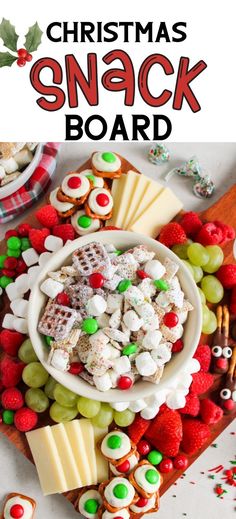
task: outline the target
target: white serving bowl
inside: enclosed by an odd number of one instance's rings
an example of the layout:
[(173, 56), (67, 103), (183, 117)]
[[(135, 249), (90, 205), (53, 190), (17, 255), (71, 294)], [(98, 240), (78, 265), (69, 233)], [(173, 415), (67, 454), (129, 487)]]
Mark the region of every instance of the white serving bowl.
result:
[(0, 188), (0, 200), (1, 200), (13, 194), (14, 193), (24, 185), (32, 175), (35, 169), (38, 165), (41, 159), (42, 154), (43, 146), (44, 143), (39, 143), (36, 147), (35, 149), (33, 158), (31, 162), (30, 162), (16, 179), (1, 187)]
[[(45, 267), (40, 272), (31, 292), (29, 303), (28, 319), (29, 335), (38, 358), (48, 372), (61, 384), (79, 395), (106, 402), (132, 401), (149, 396), (156, 391), (168, 388), (173, 382), (178, 373), (183, 370), (193, 355), (199, 342), (201, 330), (201, 303), (197, 287), (191, 275), (180, 259), (170, 250), (157, 241), (141, 234), (125, 231), (104, 231), (86, 235), (71, 242), (52, 255)], [(48, 351), (43, 337), (37, 330), (38, 323), (44, 308), (47, 298), (40, 290), (40, 285), (47, 276), (48, 272), (57, 270), (62, 266), (70, 263), (72, 253), (79, 247), (93, 241), (97, 241), (114, 244), (117, 249), (125, 250), (144, 243), (152, 252), (153, 250), (162, 263), (167, 256), (179, 265), (178, 276), (186, 298), (192, 303), (194, 310), (190, 312), (184, 327), (184, 333), (183, 338), (185, 346), (181, 352), (173, 356), (169, 363), (165, 367), (163, 375), (158, 385), (140, 380), (130, 389), (126, 391), (115, 389), (104, 392), (99, 391), (79, 377), (66, 372), (60, 372), (47, 363)]]

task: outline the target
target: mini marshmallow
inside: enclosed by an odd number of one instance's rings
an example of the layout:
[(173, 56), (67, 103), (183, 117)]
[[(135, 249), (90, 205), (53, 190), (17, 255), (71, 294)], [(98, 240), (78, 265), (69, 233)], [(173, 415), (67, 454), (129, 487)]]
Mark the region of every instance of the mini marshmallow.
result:
[(147, 405), (146, 401), (143, 399), (139, 399), (137, 400), (129, 403), (129, 409), (133, 412), (137, 413), (143, 410)]
[(145, 320), (144, 321), (148, 320), (154, 317), (155, 311), (153, 307), (150, 303), (146, 302), (140, 305), (136, 306), (135, 305), (135, 310), (139, 315), (141, 317)]
[(197, 372), (200, 371), (200, 364), (198, 360), (194, 358), (190, 359), (185, 369), (188, 373), (192, 374)]
[(41, 291), (49, 297), (49, 298), (54, 299), (57, 295), (63, 291), (63, 284), (52, 279), (48, 278), (41, 284), (40, 289), (42, 290)]
[(18, 298), (20, 299), (15, 299), (15, 300), (11, 302), (10, 307), (13, 312), (15, 316), (25, 318), (27, 315), (28, 308), (29, 302), (26, 300), (22, 299)]
[(0, 180), (2, 180), (6, 175), (5, 170), (3, 166), (0, 166)]
[(103, 352), (103, 355), (110, 360), (117, 359), (119, 356), (120, 358), (120, 351), (116, 348), (110, 344), (107, 344)]
[(165, 274), (166, 270), (163, 264), (159, 261), (155, 259), (151, 260), (150, 260), (145, 264), (144, 269), (147, 275), (148, 274), (152, 279), (157, 280), (158, 280)]
[(119, 376), (115, 371), (114, 369), (110, 368), (108, 371), (108, 373), (110, 377), (112, 385), (112, 388), (116, 388), (117, 387), (117, 383)]
[(117, 374), (121, 375), (131, 370), (131, 364), (129, 359), (128, 356), (124, 355), (116, 359), (114, 359), (113, 368), (116, 372)]
[(49, 252), (44, 252), (40, 254), (38, 262), (40, 266), (41, 267), (45, 266), (49, 260), (51, 256), (51, 253)]
[(173, 391), (167, 396), (166, 403), (169, 408), (174, 410), (176, 409), (180, 409), (184, 407), (186, 403), (186, 399), (184, 395), (181, 391)]
[(63, 372), (67, 371), (68, 370), (69, 362), (69, 354), (68, 352), (63, 350), (64, 349), (55, 349), (52, 354), (51, 358), (50, 359), (50, 364), (55, 368)]
[(89, 336), (89, 342), (91, 346), (91, 348), (101, 347), (105, 347), (109, 342), (109, 338), (102, 330), (98, 330), (97, 332)]
[(22, 252), (22, 257), (27, 266), (29, 267), (38, 263), (39, 257), (38, 253), (36, 252), (34, 248), (30, 248)]
[(168, 393), (168, 390), (157, 390), (155, 393), (146, 399), (145, 400), (149, 408), (150, 407), (157, 406), (157, 405), (160, 406), (164, 403), (166, 402), (166, 398)]
[(3, 291), (3, 290), (0, 286), (0, 297), (2, 295)]
[(93, 380), (96, 387), (99, 391), (106, 391), (112, 388), (112, 382), (110, 377), (108, 373), (103, 374), (105, 375), (99, 376), (93, 376)]
[(9, 300), (12, 301), (19, 298), (22, 294), (18, 289), (16, 282), (14, 282), (9, 284), (8, 284), (5, 290)]
[(14, 158), (17, 163), (19, 168), (21, 169), (27, 165), (32, 161), (33, 157), (33, 156), (32, 152), (28, 149), (25, 148), (21, 150), (14, 155)]
[(22, 295), (24, 294), (28, 291), (30, 287), (29, 283), (29, 279), (28, 274), (26, 274), (24, 273), (17, 277), (15, 282), (18, 292), (22, 294)]
[(2, 323), (2, 328), (8, 329), (10, 330), (14, 330), (14, 322), (15, 316), (13, 314), (7, 313), (4, 316)]
[(151, 355), (157, 366), (160, 367), (164, 364), (168, 362), (171, 358), (171, 351), (167, 344), (163, 343), (164, 344), (159, 344), (156, 348), (151, 351)]
[(125, 298), (128, 303), (133, 306), (136, 305), (141, 305), (144, 301), (144, 296), (142, 292), (138, 287), (134, 286), (131, 285), (125, 292), (124, 295)]
[(128, 402), (114, 402), (110, 403), (110, 406), (115, 410), (119, 412), (125, 411), (128, 407), (129, 409), (130, 403)]
[(179, 311), (181, 312), (176, 312), (178, 316), (179, 320), (179, 323), (182, 324), (185, 322), (186, 322), (188, 315), (188, 311), (182, 311), (184, 312)]
[(144, 320), (143, 329), (146, 331), (154, 331), (159, 329), (159, 319), (157, 314), (156, 313), (153, 317), (148, 319)]
[(140, 375), (145, 376), (145, 377), (153, 375), (156, 371), (157, 367), (149, 352), (141, 352), (135, 359), (135, 363), (137, 370), (138, 371)]
[(153, 297), (156, 293), (156, 288), (151, 278), (146, 278), (141, 281), (138, 286), (141, 291), (143, 292), (145, 299), (147, 299)]
[(158, 346), (162, 338), (162, 335), (160, 331), (159, 330), (156, 330), (152, 331), (147, 331), (147, 332), (144, 337), (142, 342), (142, 346), (143, 348), (148, 350), (152, 350)]
[(169, 306), (169, 300), (167, 295), (165, 291), (159, 293), (155, 300), (156, 302), (161, 308), (165, 308)]
[(40, 270), (41, 272), (41, 267), (39, 266), (33, 266), (28, 269), (29, 283), (31, 287), (34, 283), (39, 274)]
[(128, 311), (124, 313), (123, 317), (123, 321), (128, 330), (133, 331), (137, 331), (142, 327), (143, 323), (143, 319), (140, 319), (136, 313), (136, 312), (132, 310), (128, 310)]
[(145, 407), (141, 412), (141, 417), (147, 420), (155, 418), (159, 411), (159, 406), (157, 405), (155, 406), (149, 407)]
[(55, 252), (59, 250), (63, 247), (63, 240), (59, 237), (51, 235), (50, 235), (48, 236), (47, 236), (44, 242), (44, 246), (48, 251)]
[(89, 299), (86, 305), (86, 309), (89, 315), (96, 316), (98, 316), (102, 314), (106, 311), (107, 305), (106, 301), (105, 300), (102, 296), (98, 295), (94, 295), (93, 297)]
[(16, 161), (12, 156), (11, 158), (7, 159), (1, 159), (0, 162), (0, 166), (2, 166), (7, 174), (9, 174), (13, 173), (18, 170), (18, 165)]
[(13, 325), (15, 330), (23, 334), (27, 334), (28, 332), (28, 324), (26, 319), (24, 318), (18, 317), (14, 317)]

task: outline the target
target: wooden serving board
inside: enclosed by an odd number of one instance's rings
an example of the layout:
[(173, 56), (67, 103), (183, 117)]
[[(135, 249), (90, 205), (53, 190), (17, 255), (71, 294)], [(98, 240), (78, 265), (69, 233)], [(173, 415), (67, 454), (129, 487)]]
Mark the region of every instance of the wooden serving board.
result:
[[(221, 220), (226, 223), (231, 225), (236, 228), (236, 185), (235, 185), (212, 206), (205, 211), (200, 213), (202, 220), (208, 221)], [(15, 446), (20, 452), (33, 462), (30, 450), (24, 434), (19, 432), (12, 426), (1, 424), (0, 430)], [(188, 456), (190, 466), (200, 455), (231, 422), (234, 418), (234, 414), (225, 415), (220, 422), (211, 428), (211, 436), (208, 441), (200, 451), (195, 456)], [(164, 481), (160, 491), (162, 496), (166, 491), (181, 475), (182, 471), (175, 470), (169, 474), (164, 475)], [(219, 375), (215, 375), (215, 381), (213, 387), (203, 396), (214, 398), (222, 384), (222, 377)], [(233, 252), (233, 245), (230, 241), (223, 248), (225, 258), (224, 263), (230, 263), (234, 261)], [(2, 298), (2, 305), (0, 311), (0, 324), (4, 316), (9, 310), (9, 301), (5, 294)], [(137, 169), (124, 158), (120, 156), (122, 163), (122, 170), (125, 174), (131, 169), (139, 173)], [(52, 423), (47, 413), (43, 413), (43, 416), (40, 416), (38, 426), (50, 425)], [(75, 490), (70, 492), (64, 493), (65, 497), (73, 504), (79, 492)], [(32, 211), (29, 219), (30, 223), (33, 227), (40, 227)], [(78, 172), (91, 167), (91, 163), (88, 159), (85, 163), (78, 167)], [(211, 337), (202, 335), (202, 343), (211, 343)], [(0, 244), (0, 254), (4, 253), (6, 249), (5, 243), (3, 240)], [(40, 205), (47, 203), (47, 197), (45, 197)], [(25, 390), (24, 384), (22, 384), (22, 389)]]

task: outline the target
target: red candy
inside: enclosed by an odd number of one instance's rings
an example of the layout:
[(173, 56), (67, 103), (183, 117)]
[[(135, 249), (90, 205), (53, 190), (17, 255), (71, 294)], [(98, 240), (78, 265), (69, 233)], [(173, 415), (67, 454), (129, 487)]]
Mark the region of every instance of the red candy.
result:
[(130, 464), (129, 460), (125, 460), (124, 462), (117, 466), (116, 467), (116, 468), (119, 472), (124, 473), (128, 472), (130, 469)]
[(109, 203), (109, 199), (108, 195), (104, 194), (105, 193), (101, 193), (97, 195), (96, 200), (99, 206), (104, 207), (108, 205)]
[(56, 297), (56, 301), (59, 305), (68, 306), (69, 306), (70, 302), (70, 298), (69, 297), (65, 292), (63, 292), (59, 293)]
[(178, 470), (185, 470), (188, 466), (188, 458), (183, 454), (178, 454), (173, 461), (174, 468)]
[(133, 383), (133, 382), (131, 378), (126, 376), (121, 376), (118, 381), (118, 388), (122, 390), (126, 390), (132, 387)]
[(5, 236), (5, 240), (8, 240), (10, 237), (15, 236), (17, 237), (18, 236), (18, 232), (16, 230), (12, 229), (11, 229), (7, 231), (6, 230)]
[(1, 400), (2, 406), (5, 409), (12, 410), (14, 411), (19, 409), (24, 405), (24, 401), (23, 396), (21, 392), (18, 388), (14, 387), (12, 387), (4, 390), (1, 396)]
[(26, 272), (27, 268), (27, 266), (24, 261), (23, 259), (18, 259), (18, 261), (17, 265), (16, 270), (18, 274), (22, 274), (22, 273)]
[(14, 504), (10, 509), (10, 516), (14, 519), (20, 519), (24, 514), (24, 508), (19, 504)]
[(144, 279), (149, 277), (147, 273), (143, 270), (137, 270), (136, 272), (138, 277), (141, 279)]
[(2, 275), (12, 278), (15, 276), (15, 271), (13, 270), (6, 269), (2, 269)]
[(176, 326), (178, 324), (179, 320), (178, 315), (176, 313), (172, 312), (167, 312), (164, 317), (163, 320), (164, 323), (166, 327), (172, 328)]
[(141, 508), (146, 506), (148, 502), (148, 499), (143, 497), (140, 497), (138, 501), (134, 504), (137, 506)]
[(147, 456), (151, 449), (151, 447), (149, 443), (145, 440), (140, 440), (138, 444), (137, 445), (137, 449), (140, 455), (141, 454), (143, 456)]
[(182, 351), (182, 350), (184, 346), (183, 340), (181, 339), (179, 339), (173, 343), (172, 348), (172, 353), (176, 353)]
[(173, 464), (172, 460), (167, 458), (167, 459), (162, 460), (160, 464), (158, 465), (158, 469), (159, 469), (161, 473), (168, 473), (172, 471), (173, 469)]
[(71, 177), (69, 178), (67, 183), (69, 188), (74, 189), (78, 189), (81, 185), (81, 178), (79, 177)]
[(104, 284), (104, 278), (102, 274), (98, 273), (94, 273), (89, 276), (89, 282), (91, 287), (95, 289), (101, 288)]
[(224, 408), (229, 411), (230, 411), (234, 408), (235, 402), (231, 399), (227, 399), (229, 400), (225, 400), (223, 404)]
[(15, 257), (7, 257), (4, 262), (4, 268), (7, 269), (14, 270), (17, 266), (18, 261), (17, 260)]
[(18, 232), (20, 237), (27, 237), (29, 234), (29, 230), (30, 232), (31, 226), (27, 223), (23, 223), (18, 226)]
[(84, 365), (82, 363), (78, 362), (72, 362), (70, 366), (69, 373), (74, 374), (72, 375), (77, 375), (81, 373), (83, 371), (84, 367)]
[(18, 430), (22, 432), (26, 432), (34, 428), (36, 425), (38, 421), (38, 416), (36, 412), (28, 408), (24, 407), (20, 408), (22, 409), (17, 410), (14, 416), (14, 422), (15, 426)]

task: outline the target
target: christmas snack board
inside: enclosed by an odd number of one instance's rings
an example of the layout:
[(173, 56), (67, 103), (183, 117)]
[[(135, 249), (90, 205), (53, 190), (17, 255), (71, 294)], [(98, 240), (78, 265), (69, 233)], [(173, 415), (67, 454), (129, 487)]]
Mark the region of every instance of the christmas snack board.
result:
[[(236, 198), (236, 187), (234, 187), (210, 208), (200, 215), (203, 221), (212, 221), (222, 219), (225, 223), (236, 227), (236, 218), (233, 210)], [(15, 445), (22, 453), (32, 460), (32, 456), (24, 433), (19, 432), (14, 426), (1, 423), (1, 430)], [(233, 418), (233, 413), (225, 414), (221, 420), (216, 423), (211, 429), (211, 433), (204, 445), (194, 454), (187, 454), (188, 464), (191, 464), (201, 453), (220, 433), (230, 422)], [(160, 494), (163, 494), (167, 489), (182, 474), (181, 470), (175, 469), (169, 472), (163, 470), (163, 482), (160, 489)], [(200, 397), (214, 398), (222, 386), (222, 374), (214, 374), (214, 383), (206, 393)], [(223, 246), (224, 256), (224, 263), (233, 263), (232, 241), (227, 243)], [(54, 424), (47, 413), (41, 413), (37, 427), (43, 427)], [(5, 294), (2, 297), (1, 319), (9, 310), (9, 301)], [(70, 500), (73, 504), (78, 502), (78, 490), (73, 490), (65, 493), (66, 498)], [(122, 173), (126, 173), (131, 170), (137, 172), (135, 168), (124, 159), (120, 158), (122, 165)], [(89, 160), (79, 168), (78, 172), (91, 168), (91, 161)], [(202, 344), (209, 343), (213, 340), (210, 335), (204, 336), (200, 339)], [(30, 219), (32, 227), (39, 227), (39, 224), (33, 213)], [(5, 241), (2, 241), (0, 248), (1, 254), (5, 254), (6, 246)], [(42, 206), (48, 201), (42, 202)], [(129, 210), (129, 217), (131, 213)]]

